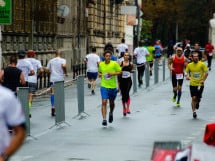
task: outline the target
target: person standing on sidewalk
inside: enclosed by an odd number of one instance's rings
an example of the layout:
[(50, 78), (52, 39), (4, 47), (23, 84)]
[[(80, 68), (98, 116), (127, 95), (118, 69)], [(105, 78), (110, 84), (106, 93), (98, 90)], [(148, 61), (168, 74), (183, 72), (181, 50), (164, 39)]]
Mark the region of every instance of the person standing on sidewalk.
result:
[(130, 54), (127, 52), (125, 52), (124, 55), (124, 59), (121, 63), (120, 61), (120, 65), (122, 69), (122, 73), (123, 74), (119, 75), (119, 81), (120, 89), (122, 97), (123, 113), (124, 116), (126, 116), (126, 114), (130, 114), (130, 98), (129, 94), (132, 84), (131, 74), (133, 71), (133, 63), (129, 60)]
[(186, 79), (189, 80), (190, 80), (190, 92), (192, 99), (191, 105), (193, 113), (193, 118), (197, 118), (197, 115), (196, 110), (199, 109), (199, 103), (202, 97), (202, 92), (203, 94), (205, 80), (207, 79), (208, 73), (208, 69), (204, 62), (200, 61), (199, 60), (199, 55), (196, 51), (192, 52), (192, 57), (193, 61), (187, 65), (186, 69), (187, 75)]
[(184, 76), (184, 69), (186, 65), (186, 58), (183, 53), (183, 49), (179, 47), (177, 47), (176, 50), (176, 54), (169, 58), (168, 63), (168, 67), (170, 70), (172, 74), (172, 80), (173, 94), (172, 101), (175, 102), (177, 96), (177, 101), (176, 106), (179, 107), (180, 107), (180, 100), (182, 92), (182, 87)]
[(17, 61), (17, 57), (13, 55), (13, 56), (10, 57), (10, 64), (0, 72), (0, 80), (2, 81), (2, 85), (7, 88), (8, 88), (13, 91), (16, 96), (17, 96), (17, 87), (24, 86), (25, 86), (26, 81), (25, 83), (24, 73), (21, 70), (16, 67)]
[[(32, 107), (33, 93), (34, 95), (37, 89), (37, 79), (38, 71), (40, 75), (43, 71), (43, 69), (40, 61), (36, 59), (35, 58), (35, 51), (31, 50), (30, 49), (27, 53), (28, 58), (25, 59), (28, 60), (33, 66), (33, 67), (35, 74), (31, 76), (28, 77), (29, 94), (29, 112), (31, 107)], [(28, 115), (31, 117), (31, 114)]]
[(86, 56), (84, 61), (87, 63), (87, 72), (88, 82), (89, 80), (88, 84), (88, 88), (91, 88), (92, 90), (91, 92), (93, 96), (95, 93), (96, 81), (98, 74), (98, 65), (100, 61), (100, 57), (96, 54), (96, 49), (94, 46), (92, 49), (92, 53), (91, 53), (87, 55)]
[(209, 68), (209, 72), (211, 69), (211, 65), (213, 57), (214, 47), (211, 40), (208, 40), (208, 42), (205, 46), (205, 53), (207, 57), (208, 66), (207, 67)]
[[(15, 96), (13, 92), (6, 88), (0, 85), (0, 161), (6, 161), (20, 148), (23, 143), (25, 139), (25, 119), (24, 114), (22, 111), (21, 105), (17, 98)], [(8, 127), (11, 127), (14, 133), (10, 136)]]
[(139, 41), (139, 44), (137, 48), (135, 48), (134, 52), (134, 56), (135, 56), (137, 60), (137, 64), (138, 78), (139, 87), (141, 87), (143, 83), (143, 79), (142, 81), (143, 78), (145, 69), (146, 57), (147, 56), (149, 55), (149, 51), (144, 47), (143, 48), (144, 42), (145, 41)]
[(105, 51), (103, 55), (104, 55), (105, 60), (104, 61), (99, 63), (99, 67), (98, 69), (99, 73), (99, 77), (101, 77), (101, 86), (100, 90), (102, 99), (102, 105), (101, 110), (103, 119), (102, 124), (103, 126), (107, 126), (107, 122), (106, 118), (107, 112), (107, 101), (109, 100), (110, 107), (109, 118), (109, 123), (112, 123), (113, 121), (113, 113), (115, 105), (114, 101), (117, 95), (117, 78), (116, 76), (121, 74), (121, 69), (120, 65), (116, 62), (111, 60), (112, 51), (106, 50), (108, 51)]
[(64, 81), (64, 75), (67, 76), (69, 75), (67, 75), (66, 64), (66, 59), (62, 58), (61, 57), (61, 52), (62, 51), (58, 50), (56, 52), (56, 57), (51, 59), (51, 61), (50, 59), (47, 65), (47, 69), (46, 72), (50, 73), (50, 82), (51, 92), (50, 96), (51, 108), (51, 116), (55, 116), (55, 108), (58, 108), (54, 106), (54, 83), (60, 81)]

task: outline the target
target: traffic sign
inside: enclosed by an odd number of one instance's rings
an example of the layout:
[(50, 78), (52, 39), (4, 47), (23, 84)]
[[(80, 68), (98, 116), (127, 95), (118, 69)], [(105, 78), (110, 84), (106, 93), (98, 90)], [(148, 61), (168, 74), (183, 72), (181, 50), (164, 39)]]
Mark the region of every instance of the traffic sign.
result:
[(0, 25), (8, 25), (12, 24), (12, 0), (0, 0)]

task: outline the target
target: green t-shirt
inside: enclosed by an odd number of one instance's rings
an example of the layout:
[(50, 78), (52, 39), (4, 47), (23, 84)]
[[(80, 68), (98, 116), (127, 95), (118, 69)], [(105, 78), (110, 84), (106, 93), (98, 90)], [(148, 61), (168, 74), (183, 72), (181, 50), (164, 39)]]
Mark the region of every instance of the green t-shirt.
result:
[(117, 88), (117, 78), (118, 77), (114, 76), (109, 77), (107, 73), (112, 73), (121, 71), (121, 68), (119, 64), (118, 63), (114, 61), (109, 61), (111, 62), (107, 64), (104, 62), (100, 62), (99, 65), (98, 71), (102, 74), (101, 81), (101, 86), (107, 88)]
[(208, 69), (204, 62), (198, 61), (200, 62), (196, 63), (192, 62), (187, 65), (186, 70), (187, 73), (190, 74), (190, 85), (193, 86), (199, 86), (201, 85), (200, 82), (203, 78), (205, 73), (208, 72)]
[(154, 54), (153, 53), (155, 49), (153, 46), (148, 46), (145, 48), (147, 48), (150, 54), (148, 55), (150, 56), (146, 56), (146, 58), (147, 62), (152, 61), (153, 61), (153, 58)]

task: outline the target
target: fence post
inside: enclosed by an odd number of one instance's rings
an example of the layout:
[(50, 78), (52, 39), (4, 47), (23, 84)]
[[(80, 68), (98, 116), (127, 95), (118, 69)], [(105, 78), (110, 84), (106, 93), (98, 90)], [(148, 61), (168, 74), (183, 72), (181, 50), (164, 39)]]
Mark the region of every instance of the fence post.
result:
[(137, 91), (137, 81), (136, 76), (137, 78), (136, 74), (137, 70), (136, 71), (136, 66), (133, 74), (133, 93), (136, 93)]
[(154, 84), (157, 84), (159, 79), (159, 71), (158, 60), (156, 57), (154, 64)]
[(64, 89), (64, 81), (58, 81), (60, 82), (55, 82), (54, 85), (54, 92), (55, 90), (54, 94), (55, 102), (54, 100), (55, 111), (56, 109), (55, 124), (57, 125), (61, 123), (65, 122), (65, 104)]
[(165, 64), (166, 66), (165, 61), (165, 57), (163, 60), (162, 66), (163, 64), (163, 81), (165, 81)]
[(145, 69), (145, 76), (146, 88), (150, 86), (150, 80), (149, 82), (150, 78), (149, 66), (149, 62), (146, 62)]
[(17, 96), (21, 103), (23, 111), (24, 111), (26, 122), (26, 130), (27, 136), (30, 136), (30, 125), (29, 110), (28, 102), (29, 98), (29, 87), (18, 87), (17, 94)]
[(83, 75), (79, 75), (77, 79), (77, 87), (78, 101), (78, 115), (79, 115), (84, 112), (84, 77)]

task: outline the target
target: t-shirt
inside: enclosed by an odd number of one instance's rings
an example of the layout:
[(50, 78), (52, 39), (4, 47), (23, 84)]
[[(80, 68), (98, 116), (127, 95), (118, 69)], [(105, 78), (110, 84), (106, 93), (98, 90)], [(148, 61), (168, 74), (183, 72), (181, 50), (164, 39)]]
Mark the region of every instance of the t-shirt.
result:
[(31, 64), (32, 63), (25, 59), (18, 59), (17, 65), (16, 65), (18, 69), (19, 67), (20, 71), (21, 69), (24, 75), (25, 81), (28, 81), (28, 75), (30, 72), (30, 71), (34, 70), (33, 67), (33, 65)]
[(149, 51), (144, 47), (137, 47), (136, 49), (135, 47), (134, 54), (137, 58), (137, 64), (141, 64), (146, 62), (146, 55), (149, 55)]
[(29, 63), (30, 61), (33, 66), (33, 68), (35, 72), (35, 74), (31, 76), (28, 76), (28, 82), (35, 83), (37, 83), (37, 73), (38, 69), (42, 68), (42, 66), (40, 61), (34, 58), (26, 58), (27, 61), (28, 59)]
[(146, 56), (147, 63), (149, 61), (153, 61), (154, 54), (153, 53), (155, 49), (153, 46), (148, 46), (146, 47), (149, 52), (149, 54), (150, 55)]
[(190, 75), (190, 85), (193, 86), (199, 86), (201, 85), (200, 82), (203, 78), (205, 72), (208, 72), (208, 69), (204, 62), (198, 61), (198, 63), (196, 63), (192, 62), (188, 64), (186, 68), (186, 72)]
[(17, 98), (15, 96), (13, 92), (12, 92), (8, 89), (4, 87), (0, 86), (0, 155), (9, 144), (10, 140), (10, 135), (9, 135), (7, 126), (16, 126), (25, 123), (25, 119), (24, 114), (22, 110), (21, 105)]
[(100, 62), (100, 57), (96, 54), (91, 53), (87, 55), (86, 54), (87, 64), (87, 72), (98, 72), (98, 62)]
[(120, 66), (117, 62), (113, 61), (109, 61), (111, 62), (107, 64), (105, 62), (101, 62), (99, 65), (99, 72), (102, 73), (101, 82), (101, 86), (106, 88), (110, 88), (113, 89), (113, 88), (117, 88), (117, 77), (115, 76), (109, 76), (107, 73), (117, 72), (121, 71), (121, 67)]
[(122, 43), (117, 46), (118, 53), (118, 57), (121, 57), (121, 53), (124, 52), (126, 52), (128, 50), (128, 46), (126, 44)]
[(3, 86), (4, 86), (10, 89), (15, 92), (16, 92), (18, 86), (19, 88), (20, 84), (20, 76), (22, 71), (16, 67), (13, 67), (9, 66), (4, 69), (4, 73)]
[(51, 82), (64, 81), (64, 72), (62, 67), (63, 63), (64, 65), (66, 64), (66, 60), (64, 58), (58, 57), (56, 57), (52, 59), (48, 62), (47, 67), (50, 71), (51, 72), (50, 79)]

